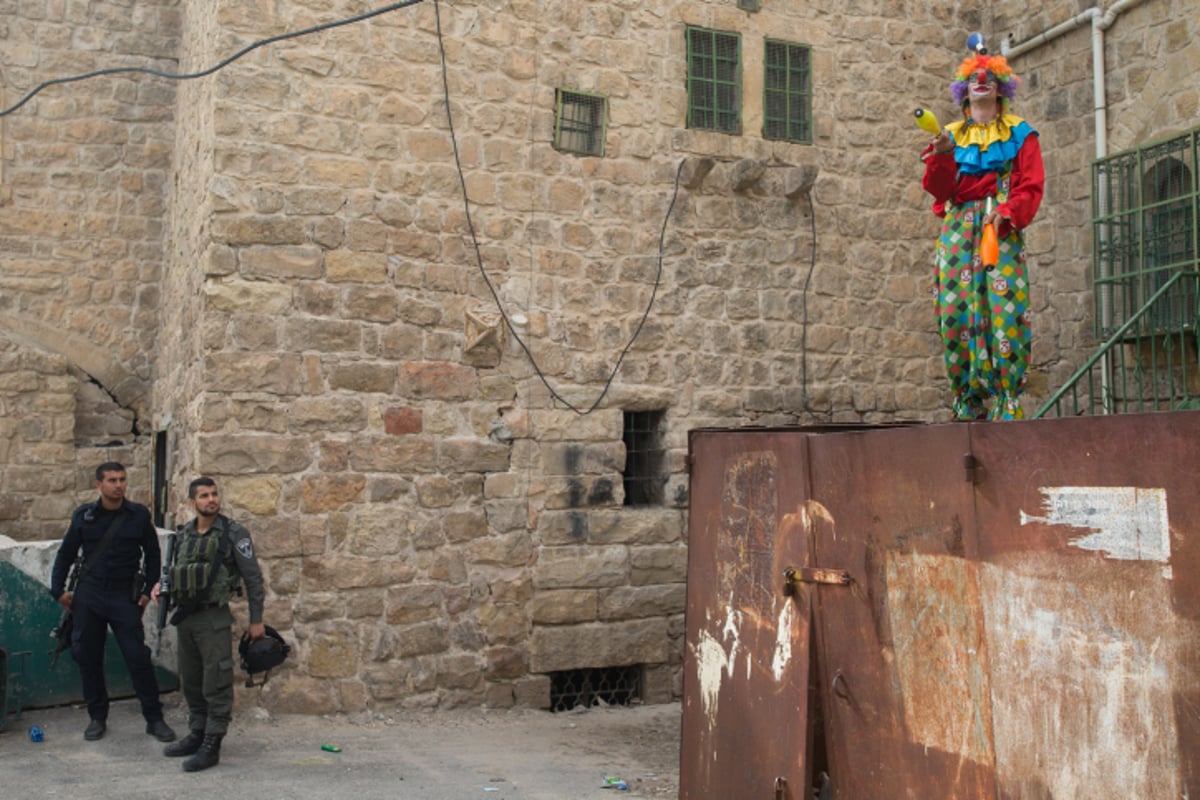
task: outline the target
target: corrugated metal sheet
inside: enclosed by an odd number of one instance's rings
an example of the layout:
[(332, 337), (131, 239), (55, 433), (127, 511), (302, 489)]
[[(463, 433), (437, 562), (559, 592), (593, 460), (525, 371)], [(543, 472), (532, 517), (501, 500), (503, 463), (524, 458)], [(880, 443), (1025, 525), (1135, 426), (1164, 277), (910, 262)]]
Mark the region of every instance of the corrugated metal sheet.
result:
[[(1186, 412), (1001, 424), (982, 423), (826, 432), (808, 430), (696, 431), (691, 435), (692, 498), (681, 798), (809, 798), (817, 771), (829, 771), (834, 800), (937, 798), (1039, 800), (1113, 796), (1155, 800), (1200, 797), (1200, 541), (1195, 483), (1200, 471), (1200, 413)], [(813, 580), (846, 572), (849, 584), (787, 581), (787, 567), (807, 567)]]

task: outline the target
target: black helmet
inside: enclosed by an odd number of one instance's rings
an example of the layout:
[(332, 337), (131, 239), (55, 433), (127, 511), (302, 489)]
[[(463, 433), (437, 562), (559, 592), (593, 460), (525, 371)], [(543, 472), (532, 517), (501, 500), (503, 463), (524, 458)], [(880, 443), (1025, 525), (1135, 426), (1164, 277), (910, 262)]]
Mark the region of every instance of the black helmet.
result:
[[(270, 626), (264, 626), (266, 635), (256, 640), (250, 640), (248, 632), (242, 636), (239, 646), (242, 669), (249, 674), (246, 686), (253, 686), (253, 675), (260, 672), (269, 673), (270, 669), (277, 666), (283, 662), (291, 649), (278, 632)], [(265, 674), (263, 684), (268, 678)]]

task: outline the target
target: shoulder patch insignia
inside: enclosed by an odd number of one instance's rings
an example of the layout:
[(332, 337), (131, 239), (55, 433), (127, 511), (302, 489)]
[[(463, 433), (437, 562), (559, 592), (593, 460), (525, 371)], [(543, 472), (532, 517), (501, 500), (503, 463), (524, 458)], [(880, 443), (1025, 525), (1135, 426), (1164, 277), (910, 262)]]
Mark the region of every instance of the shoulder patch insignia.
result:
[(235, 545), (235, 546), (238, 551), (244, 558), (249, 559), (254, 557), (254, 551), (252, 542), (250, 538), (246, 537), (239, 540)]

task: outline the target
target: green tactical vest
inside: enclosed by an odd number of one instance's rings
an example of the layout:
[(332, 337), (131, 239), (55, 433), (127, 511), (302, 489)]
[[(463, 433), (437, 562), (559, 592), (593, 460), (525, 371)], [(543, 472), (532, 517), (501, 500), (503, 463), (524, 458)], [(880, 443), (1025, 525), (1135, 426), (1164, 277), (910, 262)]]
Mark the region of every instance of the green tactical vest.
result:
[(171, 571), (173, 584), (172, 593), (180, 605), (194, 605), (211, 603), (220, 605), (230, 602), (233, 587), (223, 563), (228, 555), (227, 548), (223, 547), (226, 537), (222, 531), (211, 531), (204, 535), (184, 535), (180, 539), (174, 565)]

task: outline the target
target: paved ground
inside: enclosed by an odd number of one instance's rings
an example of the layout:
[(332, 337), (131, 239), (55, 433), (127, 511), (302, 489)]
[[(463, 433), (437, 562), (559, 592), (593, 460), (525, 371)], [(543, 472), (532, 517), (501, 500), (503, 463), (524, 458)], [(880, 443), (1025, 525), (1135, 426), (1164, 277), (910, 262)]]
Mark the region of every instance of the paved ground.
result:
[[(120, 701), (111, 708), (107, 735), (97, 743), (82, 740), (87, 713), (76, 706), (26, 711), (0, 734), (0, 796), (5, 798), (86, 797), (90, 800), (194, 800), (270, 800), (277, 798), (352, 800), (616, 800), (626, 797), (678, 797), (679, 704), (604, 708), (554, 714), (529, 710), (461, 710), (328, 717), (272, 716), (258, 709), (239, 713), (223, 745), (220, 765), (203, 773), (182, 773), (178, 760), (162, 757), (160, 743), (147, 735), (135, 701)], [(186, 728), (178, 694), (165, 695), (168, 723), (182, 734)], [(627, 781), (629, 791), (603, 788), (604, 776), (617, 776)], [(46, 731), (43, 743), (31, 743), (27, 730), (34, 724)], [(338, 754), (321, 750), (325, 743), (342, 747)]]

